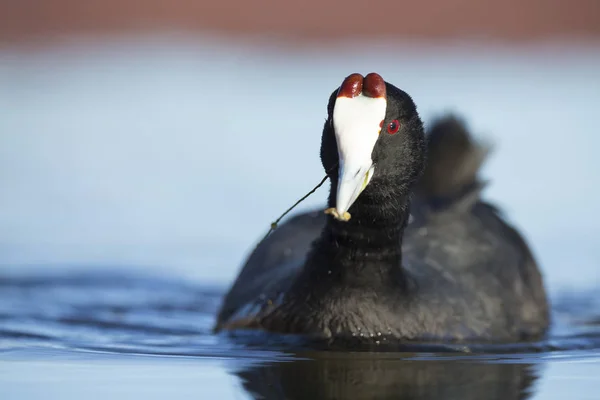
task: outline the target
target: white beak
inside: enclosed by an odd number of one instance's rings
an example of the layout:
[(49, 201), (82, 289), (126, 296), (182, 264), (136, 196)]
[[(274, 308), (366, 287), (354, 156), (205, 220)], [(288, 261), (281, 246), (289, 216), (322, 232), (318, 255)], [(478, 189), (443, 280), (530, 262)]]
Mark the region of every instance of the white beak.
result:
[(336, 200), (336, 213), (341, 216), (347, 212), (368, 184), (374, 173), (374, 168), (372, 158), (372, 152), (381, 130), (380, 125), (385, 117), (387, 102), (384, 97), (368, 97), (361, 93), (354, 97), (338, 97), (333, 112), (333, 121), (339, 156), (339, 177)]

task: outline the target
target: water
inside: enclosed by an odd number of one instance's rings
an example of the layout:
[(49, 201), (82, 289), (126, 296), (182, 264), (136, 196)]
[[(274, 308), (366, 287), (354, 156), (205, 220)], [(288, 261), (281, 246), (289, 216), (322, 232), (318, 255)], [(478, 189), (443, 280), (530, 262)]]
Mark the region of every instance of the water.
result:
[(555, 326), (549, 340), (520, 348), (508, 345), (487, 348), (407, 349), (401, 351), (353, 352), (319, 351), (298, 343), (272, 340), (261, 335), (233, 338), (226, 334), (214, 335), (210, 332), (223, 289), (165, 277), (103, 271), (68, 275), (52, 275), (3, 279), (0, 283), (0, 377), (2, 398), (60, 398), (85, 396), (94, 398), (163, 397), (166, 393), (228, 399), (249, 398), (257, 394), (270, 398), (320, 398), (355, 399), (378, 398), (524, 398), (526, 392), (540, 399), (558, 399), (568, 391), (551, 389), (558, 383), (588, 386), (592, 391), (581, 391), (582, 398), (594, 398), (593, 390), (598, 388), (597, 376), (600, 371), (600, 323), (595, 293), (561, 298), (554, 312)]
[[(600, 142), (594, 117), (600, 103), (600, 48), (554, 47), (518, 51), (485, 47), (419, 48), (414, 44), (357, 45), (333, 50), (289, 50), (274, 44), (240, 46), (205, 38), (168, 36), (103, 42), (89, 41), (36, 50), (0, 49), (0, 345), (0, 398), (116, 398), (181, 396), (232, 399), (253, 398), (471, 398), (596, 399), (600, 390), (600, 309), (597, 238), (600, 226), (593, 217), (600, 199), (595, 151)], [(530, 345), (407, 348), (375, 353), (322, 351), (274, 337), (211, 335), (210, 330), (221, 297), (249, 249), (268, 227), (268, 222), (322, 177), (317, 151), (327, 97), (343, 75), (374, 70), (411, 93), (425, 118), (449, 108), (462, 112), (476, 132), (496, 143), (496, 151), (484, 169), (491, 181), (485, 196), (501, 206), (525, 233), (540, 262), (552, 299), (554, 324), (548, 340)], [(323, 203), (326, 190), (321, 190), (299, 209)]]

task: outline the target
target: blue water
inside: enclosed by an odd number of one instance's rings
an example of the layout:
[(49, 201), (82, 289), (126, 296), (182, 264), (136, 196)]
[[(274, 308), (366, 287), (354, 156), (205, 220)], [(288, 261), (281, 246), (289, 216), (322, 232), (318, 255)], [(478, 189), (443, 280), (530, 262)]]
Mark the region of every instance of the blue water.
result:
[[(223, 399), (264, 398), (366, 399), (371, 398), (472, 398), (595, 399), (600, 397), (600, 252), (597, 248), (600, 226), (594, 216), (600, 201), (597, 149), (600, 142), (594, 117), (600, 105), (600, 47), (548, 47), (517, 50), (467, 44), (436, 48), (404, 43), (364, 44), (325, 50), (294, 50), (275, 44), (231, 44), (210, 38), (158, 37), (72, 42), (46, 48), (0, 50), (0, 398), (163, 398), (168, 395)], [(480, 136), (495, 143), (495, 150), (483, 173), (491, 180), (484, 196), (498, 204), (526, 235), (540, 262), (553, 304), (553, 327), (548, 340), (528, 346), (407, 349), (374, 353), (323, 352), (271, 338), (212, 336), (210, 329), (221, 297), (247, 253), (275, 217), (322, 178), (318, 150), (327, 97), (342, 76), (374, 70), (411, 93), (425, 119), (447, 109), (458, 110)], [(306, 209), (324, 202), (326, 189), (320, 190), (298, 209)]]
[[(160, 397), (166, 394), (199, 395), (203, 398), (251, 398), (252, 394), (266, 396), (257, 398), (329, 398), (352, 399), (375, 398), (519, 398), (525, 391), (540, 399), (557, 399), (573, 391), (581, 398), (596, 398), (600, 368), (600, 317), (597, 293), (558, 296), (553, 315), (555, 325), (547, 341), (527, 345), (465, 346), (434, 349), (425, 347), (392, 351), (346, 353), (314, 350), (293, 340), (284, 341), (253, 334), (230, 336), (226, 334), (214, 335), (210, 332), (223, 290), (183, 280), (137, 273), (124, 274), (105, 270), (67, 275), (62, 274), (2, 279), (0, 285), (0, 391), (2, 398), (99, 398)], [(567, 384), (575, 385), (570, 392), (563, 389)]]

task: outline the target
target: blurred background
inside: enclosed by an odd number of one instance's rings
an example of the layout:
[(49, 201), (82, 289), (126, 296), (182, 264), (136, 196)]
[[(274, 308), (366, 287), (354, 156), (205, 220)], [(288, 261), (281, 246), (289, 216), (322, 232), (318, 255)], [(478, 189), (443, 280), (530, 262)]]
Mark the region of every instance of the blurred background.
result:
[[(559, 1), (551, 0), (508, 1), (442, 0), (417, 2), (400, 0), (283, 2), (279, 1), (143, 1), (7, 0), (0, 2), (0, 269), (3, 275), (100, 268), (130, 268), (225, 284), (233, 279), (243, 259), (268, 228), (270, 222), (323, 177), (318, 152), (328, 96), (348, 73), (375, 71), (413, 96), (426, 122), (446, 111), (458, 112), (478, 135), (496, 146), (483, 172), (490, 182), (484, 196), (501, 207), (511, 221), (523, 231), (537, 254), (550, 289), (594, 287), (598, 284), (600, 222), (597, 217), (600, 197), (597, 150), (600, 146), (596, 117), (600, 104), (600, 2), (593, 0)], [(327, 188), (323, 188), (297, 208), (301, 210), (324, 204)]]

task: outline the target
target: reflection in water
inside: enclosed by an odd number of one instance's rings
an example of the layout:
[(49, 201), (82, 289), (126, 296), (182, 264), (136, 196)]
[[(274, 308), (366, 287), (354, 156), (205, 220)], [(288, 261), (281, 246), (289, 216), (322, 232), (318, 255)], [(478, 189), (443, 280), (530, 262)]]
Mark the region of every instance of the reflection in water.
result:
[(237, 372), (247, 392), (256, 399), (383, 399), (491, 399), (512, 400), (529, 398), (533, 391), (533, 384), (539, 378), (537, 366), (530, 364), (512, 364), (476, 362), (455, 360), (443, 361), (415, 361), (399, 359), (398, 354), (389, 355), (390, 358), (373, 358), (366, 355), (325, 353), (316, 357), (312, 354), (310, 360), (299, 360), (291, 362), (281, 362), (255, 366)]

